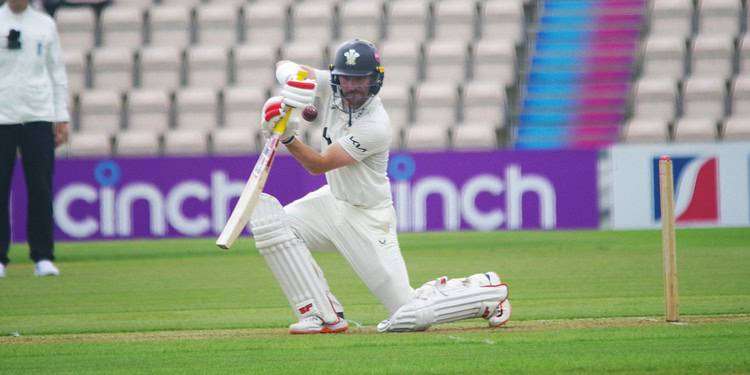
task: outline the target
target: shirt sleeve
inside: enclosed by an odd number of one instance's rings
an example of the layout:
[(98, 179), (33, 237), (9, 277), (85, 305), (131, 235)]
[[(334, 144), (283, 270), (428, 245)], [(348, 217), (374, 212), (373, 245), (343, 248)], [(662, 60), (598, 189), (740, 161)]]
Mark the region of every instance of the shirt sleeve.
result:
[(68, 109), (68, 85), (64, 62), (62, 58), (62, 52), (59, 37), (56, 26), (52, 24), (51, 40), (47, 47), (47, 70), (52, 83), (53, 96), (55, 112), (55, 122), (66, 122), (70, 121)]
[(371, 155), (376, 154), (389, 149), (392, 135), (387, 124), (382, 124), (374, 122), (360, 122), (355, 125), (347, 135), (341, 137), (337, 141), (348, 154), (358, 161), (361, 161)]

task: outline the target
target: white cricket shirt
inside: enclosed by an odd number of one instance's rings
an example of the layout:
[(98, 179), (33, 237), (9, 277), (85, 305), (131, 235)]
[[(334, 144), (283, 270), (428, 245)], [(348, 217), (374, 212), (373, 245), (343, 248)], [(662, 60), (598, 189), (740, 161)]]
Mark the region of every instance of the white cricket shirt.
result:
[(335, 169), (325, 174), (333, 196), (354, 206), (365, 208), (383, 208), (392, 206), (391, 188), (387, 172), (390, 145), (392, 136), (389, 118), (379, 97), (375, 97), (361, 110), (353, 114), (350, 127), (349, 122), (349, 115), (335, 108), (333, 101), (333, 94), (330, 84), (330, 72), (316, 69), (317, 92), (315, 104), (320, 114), (314, 123), (324, 128), (323, 139), (321, 143), (322, 152), (333, 143), (337, 143), (358, 162), (351, 165)]
[[(61, 57), (61, 50), (58, 33), (53, 19), (46, 14), (35, 9), (29, 5), (25, 11), (19, 14), (12, 13), (6, 1), (0, 8), (0, 124), (12, 124), (36, 121), (64, 122), (69, 120), (67, 105), (67, 80), (64, 64)], [(20, 30), (21, 49), (9, 51), (7, 37), (11, 29)]]

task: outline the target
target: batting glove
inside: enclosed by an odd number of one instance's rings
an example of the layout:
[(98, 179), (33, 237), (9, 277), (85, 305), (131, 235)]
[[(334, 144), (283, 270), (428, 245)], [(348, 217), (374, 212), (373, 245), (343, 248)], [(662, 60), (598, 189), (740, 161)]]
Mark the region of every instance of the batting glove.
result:
[[(261, 130), (265, 138), (269, 138), (273, 133), (273, 129), (277, 123), (281, 120), (289, 109), (283, 101), (283, 97), (279, 96), (275, 96), (270, 98), (264, 103), (261, 115)], [(299, 123), (290, 119), (287, 123), (285, 131), (280, 137), (283, 143), (286, 143), (292, 139), (297, 133)]]
[(311, 80), (288, 80), (282, 89), (280, 94), (283, 98), (283, 103), (291, 107), (302, 109), (309, 105), (313, 104), (315, 97), (316, 89), (317, 85), (315, 81)]

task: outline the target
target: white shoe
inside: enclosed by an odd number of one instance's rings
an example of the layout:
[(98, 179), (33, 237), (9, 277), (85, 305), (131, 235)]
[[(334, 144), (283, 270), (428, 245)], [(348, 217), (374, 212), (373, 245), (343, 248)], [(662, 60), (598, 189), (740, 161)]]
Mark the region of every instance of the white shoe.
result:
[(505, 324), (510, 319), (511, 313), (512, 308), (509, 299), (506, 299), (497, 306), (495, 313), (488, 317), (489, 326), (494, 328), (495, 327), (499, 327)]
[(57, 268), (51, 261), (47, 260), (42, 260), (37, 262), (36, 263), (35, 268), (35, 272), (34, 272), (36, 276), (58, 276), (60, 272)]
[(339, 318), (335, 323), (325, 323), (322, 318), (315, 316), (310, 316), (300, 320), (300, 321), (289, 326), (289, 332), (292, 334), (316, 334), (339, 333), (345, 332), (348, 328), (348, 323), (345, 319)]
[(0, 263), (0, 278), (4, 278), (6, 274), (5, 271), (5, 265), (2, 263)]

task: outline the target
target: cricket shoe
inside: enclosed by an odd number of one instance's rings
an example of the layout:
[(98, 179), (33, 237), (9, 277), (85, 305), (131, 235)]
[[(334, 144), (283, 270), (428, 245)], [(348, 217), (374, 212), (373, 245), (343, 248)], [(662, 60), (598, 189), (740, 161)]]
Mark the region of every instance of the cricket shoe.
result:
[(58, 276), (60, 272), (57, 268), (51, 261), (47, 260), (41, 260), (36, 262), (34, 274), (37, 276)]
[(300, 320), (300, 321), (289, 326), (289, 332), (292, 334), (317, 334), (340, 333), (344, 333), (349, 327), (348, 323), (345, 319), (339, 318), (335, 323), (325, 323), (322, 318), (315, 316), (310, 316)]
[(2, 263), (0, 263), (0, 278), (4, 278), (6, 274), (5, 269), (5, 265)]
[(510, 318), (512, 309), (510, 301), (506, 297), (506, 299), (499, 303), (493, 306), (489, 306), (485, 305), (485, 313), (482, 317), (488, 320), (489, 326), (493, 328), (499, 327), (505, 324)]

